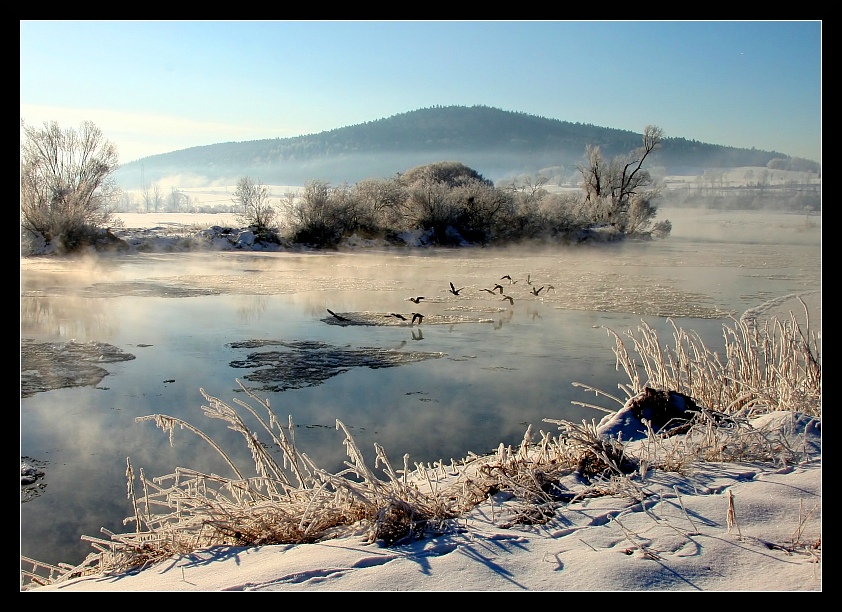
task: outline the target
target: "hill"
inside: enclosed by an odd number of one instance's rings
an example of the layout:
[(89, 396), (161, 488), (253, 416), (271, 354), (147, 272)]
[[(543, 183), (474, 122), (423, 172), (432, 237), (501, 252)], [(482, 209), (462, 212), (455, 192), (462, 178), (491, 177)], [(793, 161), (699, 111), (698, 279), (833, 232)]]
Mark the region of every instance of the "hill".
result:
[[(408, 112), (381, 119), (305, 136), (222, 143), (190, 148), (140, 159), (121, 166), (115, 176), (123, 189), (136, 189), (170, 175), (193, 176), (193, 181), (199, 183), (224, 182), (232, 185), (239, 176), (250, 175), (266, 183), (299, 184), (315, 179), (325, 180), (333, 184), (355, 183), (366, 178), (385, 178), (419, 165), (445, 160), (460, 161), (493, 181), (552, 168), (573, 174), (588, 145), (599, 145), (607, 157), (627, 152), (641, 144), (641, 133), (564, 121), (484, 106), (437, 106)], [(710, 168), (729, 168), (745, 166), (765, 166), (773, 159), (789, 159), (781, 152), (728, 147), (668, 136), (652, 161), (652, 166), (661, 166), (667, 174), (699, 173)]]

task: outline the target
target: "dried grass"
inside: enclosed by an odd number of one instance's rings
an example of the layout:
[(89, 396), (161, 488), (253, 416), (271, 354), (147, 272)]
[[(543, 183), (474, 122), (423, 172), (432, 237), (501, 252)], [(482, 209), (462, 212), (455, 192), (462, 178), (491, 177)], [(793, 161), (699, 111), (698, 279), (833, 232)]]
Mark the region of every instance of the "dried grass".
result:
[[(500, 446), (495, 454), (427, 464), (411, 463), (407, 454), (396, 469), (377, 443), (373, 471), (343, 423), (337, 420), (336, 427), (343, 432), (347, 455), (346, 468), (335, 474), (321, 469), (295, 445), (292, 417), (283, 425), (268, 404), (237, 382), (254, 405), (235, 398), (234, 404), (257, 420), (261, 431), (251, 431), (233, 406), (200, 390), (208, 404), (201, 407), (206, 417), (219, 420), (242, 435), (255, 464), (247, 476), (205, 432), (177, 418), (159, 414), (136, 418), (137, 422), (152, 421), (172, 438), (178, 428), (200, 436), (225, 459), (233, 475), (225, 477), (184, 468), (150, 480), (127, 460), (127, 492), (134, 514), (123, 522), (134, 525), (133, 533), (115, 534), (103, 529), (104, 538), (83, 537), (95, 550), (79, 565), (49, 565), (22, 556), (22, 584), (24, 589), (96, 573), (117, 573), (213, 545), (250, 546), (315, 542), (354, 530), (366, 532), (368, 540), (393, 545), (455, 528), (457, 518), (498, 492), (508, 492), (516, 502), (516, 511), (506, 519), (511, 523), (533, 524), (547, 522), (561, 507), (585, 497), (612, 494), (641, 499), (641, 489), (633, 480), (653, 469), (683, 472), (699, 461), (768, 461), (785, 464), (805, 460), (806, 449), (792, 447), (779, 428), (752, 428), (748, 418), (780, 409), (821, 417), (821, 372), (818, 335), (799, 326), (794, 315), (786, 323), (773, 319), (761, 328), (743, 320), (724, 327), (725, 358), (710, 352), (698, 336), (674, 326), (673, 347), (663, 347), (654, 329), (643, 323), (636, 334), (626, 332), (632, 351), (618, 333), (608, 330), (614, 339), (618, 371), (621, 367), (631, 382), (617, 386), (631, 398), (646, 386), (685, 393), (705, 408), (682, 436), (659, 435), (650, 430), (645, 442), (633, 448), (622, 440), (600, 437), (595, 423), (544, 419), (558, 426), (557, 436), (541, 431), (537, 443), (530, 426), (518, 448)], [(279, 461), (258, 438), (261, 434), (281, 451)], [(627, 400), (575, 383), (622, 405)], [(733, 505), (729, 505), (728, 525), (738, 529)], [(608, 413), (613, 411), (597, 405), (583, 404)], [(572, 478), (582, 486), (568, 489)]]
[(618, 385), (632, 397), (646, 386), (685, 393), (699, 404), (736, 418), (751, 416), (777, 410), (790, 410), (813, 416), (821, 416), (821, 371), (818, 334), (810, 328), (808, 307), (798, 298), (805, 310), (806, 324), (803, 329), (792, 312), (788, 320), (769, 319), (761, 327), (751, 320), (734, 320), (732, 325), (723, 325), (725, 348), (724, 359), (709, 349), (697, 334), (677, 327), (672, 319), (674, 346), (662, 346), (657, 332), (645, 323), (638, 327), (639, 334), (626, 333), (637, 356), (633, 357), (620, 336), (612, 330), (607, 330), (615, 339), (616, 368), (624, 370), (630, 381), (629, 385)]

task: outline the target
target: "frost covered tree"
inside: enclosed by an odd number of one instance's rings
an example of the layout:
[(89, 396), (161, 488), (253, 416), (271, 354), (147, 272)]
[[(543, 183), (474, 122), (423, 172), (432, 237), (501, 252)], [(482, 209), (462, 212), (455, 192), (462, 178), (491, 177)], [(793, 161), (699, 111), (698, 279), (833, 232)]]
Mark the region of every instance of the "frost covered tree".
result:
[(582, 186), (585, 192), (584, 208), (594, 222), (612, 223), (623, 233), (630, 235), (644, 230), (649, 227), (657, 212), (656, 200), (660, 196), (660, 191), (648, 170), (643, 169), (644, 162), (661, 144), (664, 138), (662, 128), (650, 125), (644, 129), (642, 145), (629, 153), (605, 160), (599, 146), (589, 145), (586, 150), (586, 161), (578, 167), (583, 180)]
[(277, 211), (271, 202), (269, 190), (259, 180), (255, 182), (249, 175), (239, 178), (232, 200), (236, 206), (237, 216), (237, 222), (255, 228), (259, 234), (276, 228)]
[(153, 212), (158, 213), (163, 201), (163, 194), (161, 186), (154, 182), (153, 184), (145, 186), (142, 191), (142, 197), (145, 207), (145, 212), (148, 213)]
[(49, 243), (55, 240), (65, 249), (70, 250), (89, 243), (96, 229), (115, 224), (113, 210), (119, 200), (119, 190), (111, 177), (118, 166), (118, 156), (116, 146), (104, 138), (102, 131), (91, 121), (83, 122), (78, 131), (71, 128), (62, 130), (56, 121), (46, 122), (40, 127), (28, 126), (22, 122), (23, 135), (20, 163), (21, 199), (21, 227), (35, 236), (40, 235)]

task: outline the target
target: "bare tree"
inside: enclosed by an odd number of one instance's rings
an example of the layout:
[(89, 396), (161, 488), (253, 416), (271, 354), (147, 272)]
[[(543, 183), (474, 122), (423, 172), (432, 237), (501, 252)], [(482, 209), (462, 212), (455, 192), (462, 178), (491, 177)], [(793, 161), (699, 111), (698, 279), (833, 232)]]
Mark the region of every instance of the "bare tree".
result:
[(406, 195), (405, 187), (401, 181), (395, 178), (388, 179), (366, 179), (355, 184), (352, 189), (357, 200), (362, 208), (375, 223), (386, 226), (391, 224), (400, 225), (403, 218)]
[(443, 234), (446, 226), (454, 223), (457, 211), (451, 200), (451, 189), (448, 184), (425, 176), (413, 182), (408, 188), (408, 207), (407, 214), (411, 227), (422, 229), (433, 229), (439, 234)]
[(511, 218), (513, 199), (509, 193), (499, 190), (483, 181), (473, 180), (452, 189), (450, 199), (455, 209), (455, 219), (458, 230), (463, 237), (475, 242), (489, 242), (499, 232), (501, 225), (507, 225)]
[(148, 186), (144, 187), (141, 196), (145, 206), (145, 213), (153, 212), (157, 213), (163, 201), (163, 196), (161, 186), (155, 183)]
[(297, 202), (300, 200), (301, 196), (299, 191), (285, 191), (280, 199), (279, 205), (281, 213), (278, 217), (278, 225), (279, 231), (286, 232), (289, 230), (292, 215), (296, 208)]
[(764, 168), (760, 173), (757, 182), (757, 187), (759, 190), (759, 194), (761, 198), (765, 196), (765, 192), (768, 188), (770, 184), (770, 174), (768, 170)]
[(592, 145), (588, 145), (586, 149), (586, 164), (578, 168), (583, 178), (583, 188), (585, 191), (585, 198), (586, 202), (592, 202), (596, 203), (602, 196), (604, 185), (609, 179), (605, 163), (599, 146)]
[(655, 216), (657, 209), (654, 204), (659, 194), (650, 173), (642, 167), (644, 163), (653, 151), (660, 147), (664, 137), (662, 128), (650, 125), (644, 129), (642, 146), (626, 155), (615, 157), (608, 161), (604, 159), (599, 147), (589, 145), (586, 150), (586, 162), (578, 167), (583, 179), (582, 185), (585, 192), (585, 207), (593, 221), (614, 223), (623, 233), (632, 233), (644, 230)]
[(232, 199), (237, 208), (237, 222), (254, 228), (259, 232), (264, 232), (276, 228), (277, 211), (270, 201), (270, 196), (268, 188), (264, 186), (260, 180), (256, 182), (247, 175), (239, 179)]
[(508, 190), (520, 200), (533, 202), (541, 199), (548, 193), (544, 186), (549, 183), (550, 179), (544, 175), (522, 174), (515, 178), (501, 182), (499, 185), (502, 189)]
[(167, 199), (167, 209), (171, 212), (188, 212), (189, 204), (189, 196), (179, 190), (173, 186)]
[(117, 208), (118, 212), (123, 212), (130, 213), (139, 211), (139, 205), (133, 192), (121, 192)]
[(548, 177), (539, 174), (538, 176), (534, 177), (530, 175), (525, 178), (522, 188), (523, 192), (528, 194), (531, 199), (540, 199), (546, 195), (547, 191), (543, 188), (549, 181)]
[(78, 131), (72, 129), (62, 130), (57, 122), (45, 122), (40, 129), (22, 124), (25, 138), (21, 148), (21, 226), (35, 235), (40, 234), (49, 242), (58, 237), (66, 248), (77, 246), (93, 229), (114, 223), (113, 211), (120, 193), (111, 176), (118, 166), (118, 157), (115, 145), (105, 139), (100, 129), (90, 121), (82, 123)]
[(348, 200), (349, 190), (346, 185), (339, 188), (332, 187), (327, 181), (319, 180), (306, 181), (303, 191), (295, 200), (285, 204), (286, 218), (293, 241), (322, 246), (334, 246), (348, 227)]
[(320, 180), (307, 181), (301, 194), (287, 211), (290, 222), (296, 227), (309, 227), (320, 226), (326, 222), (329, 215), (329, 207), (332, 189), (329, 182)]

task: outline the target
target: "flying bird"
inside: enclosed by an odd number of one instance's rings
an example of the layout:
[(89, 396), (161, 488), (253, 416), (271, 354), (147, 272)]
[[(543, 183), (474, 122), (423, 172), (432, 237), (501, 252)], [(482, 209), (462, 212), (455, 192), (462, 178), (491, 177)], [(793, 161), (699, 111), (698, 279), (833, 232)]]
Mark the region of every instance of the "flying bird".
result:
[(337, 319), (341, 321), (349, 321), (349, 319), (341, 316), (335, 313), (329, 309), (326, 309), (329, 314), (330, 314)]
[(506, 301), (507, 299), (512, 306), (513, 304), (513, 298), (509, 296), (504, 295), (501, 301)]
[(416, 297), (409, 297), (410, 301), (415, 302), (413, 303), (419, 304), (422, 299), (423, 301), (424, 297), (423, 296), (420, 296)]
[(386, 316), (392, 316), (404, 321), (408, 320), (404, 316), (398, 313), (392, 313), (389, 315)]
[(465, 288), (456, 289), (454, 286), (452, 282), (450, 282), (450, 292), (458, 297), (459, 293)]
[(495, 294), (495, 290), (494, 289), (482, 288), (481, 290), (489, 293), (493, 295)]
[(537, 289), (533, 287), (533, 288), (531, 291), (533, 295), (538, 296), (540, 292), (544, 289), (543, 285), (542, 287)]
[(556, 288), (552, 285), (548, 285), (547, 288), (547, 293), (551, 292), (550, 291), (555, 289)]
[(495, 284), (493, 290), (495, 290), (499, 289), (499, 292), (502, 296), (503, 292), (503, 286), (499, 284)]
[(412, 324), (414, 324), (417, 318), (419, 324), (421, 324), (423, 320), (424, 317), (425, 316), (419, 313), (412, 313), (413, 317), (411, 323)]
[(526, 280), (527, 284), (532, 285), (531, 278), (531, 274), (528, 274)]
[(500, 280), (507, 279), (510, 281), (511, 284), (512, 280), (511, 276), (507, 274), (501, 277)]

